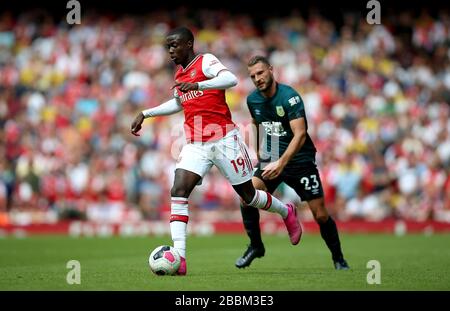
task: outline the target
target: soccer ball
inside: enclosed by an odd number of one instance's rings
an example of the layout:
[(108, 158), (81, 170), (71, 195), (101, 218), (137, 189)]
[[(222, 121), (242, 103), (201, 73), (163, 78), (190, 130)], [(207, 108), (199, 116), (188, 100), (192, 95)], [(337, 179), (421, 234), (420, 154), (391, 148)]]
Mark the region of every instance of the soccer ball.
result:
[(175, 248), (166, 245), (162, 245), (155, 248), (151, 253), (149, 257), (149, 264), (151, 271), (157, 275), (174, 275), (178, 271), (180, 264), (181, 260), (178, 252)]

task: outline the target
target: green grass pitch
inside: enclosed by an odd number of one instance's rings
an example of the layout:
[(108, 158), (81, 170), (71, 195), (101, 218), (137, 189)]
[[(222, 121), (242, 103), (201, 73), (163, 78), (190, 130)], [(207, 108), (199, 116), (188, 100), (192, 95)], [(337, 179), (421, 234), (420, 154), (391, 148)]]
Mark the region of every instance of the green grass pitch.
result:
[[(165, 276), (159, 277), (152, 274), (148, 267), (148, 255), (155, 246), (171, 243), (170, 237), (147, 237), (75, 238), (59, 236), (50, 236), (19, 238), (0, 238), (0, 290), (139, 290), (162, 291), (228, 291), (259, 290), (263, 291), (284, 290), (288, 291), (311, 290), (450, 290), (450, 235), (408, 235), (399, 237), (390, 235), (369, 234), (365, 235), (341, 235), (343, 250), (351, 267), (351, 271), (334, 271), (328, 250), (319, 235), (305, 235), (298, 246), (290, 246), (287, 236), (264, 236), (266, 247), (266, 256), (253, 262), (251, 267), (241, 270), (234, 267), (235, 260), (245, 249), (247, 240), (245, 235), (219, 235), (208, 237), (188, 237), (188, 275), (184, 277)], [(65, 266), (69, 260), (78, 260), (81, 265), (81, 285), (68, 285), (65, 279), (69, 269)], [(367, 285), (367, 275), (370, 270), (366, 265), (369, 260), (379, 260), (381, 267), (381, 284)]]

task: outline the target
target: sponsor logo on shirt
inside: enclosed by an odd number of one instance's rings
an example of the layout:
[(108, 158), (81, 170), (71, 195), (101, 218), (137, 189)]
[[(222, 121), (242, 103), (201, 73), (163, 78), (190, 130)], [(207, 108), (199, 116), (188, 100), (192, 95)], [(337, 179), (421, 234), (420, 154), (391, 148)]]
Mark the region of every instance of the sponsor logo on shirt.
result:
[(301, 100), (299, 96), (293, 96), (295, 97), (291, 97), (288, 101), (289, 102), (291, 106), (293, 106), (298, 103), (300, 103)]
[(190, 77), (193, 78), (196, 74), (196, 69), (193, 69), (190, 73)]
[(265, 121), (261, 123), (263, 126), (267, 135), (272, 136), (286, 136), (287, 134), (287, 132), (285, 131), (283, 126), (281, 122), (277, 122)]
[(202, 91), (196, 90), (194, 91), (190, 91), (180, 96), (180, 100), (182, 104), (183, 103), (186, 101), (203, 96), (204, 94), (204, 92)]
[(212, 66), (220, 62), (217, 60), (212, 60), (209, 65), (210, 66)]

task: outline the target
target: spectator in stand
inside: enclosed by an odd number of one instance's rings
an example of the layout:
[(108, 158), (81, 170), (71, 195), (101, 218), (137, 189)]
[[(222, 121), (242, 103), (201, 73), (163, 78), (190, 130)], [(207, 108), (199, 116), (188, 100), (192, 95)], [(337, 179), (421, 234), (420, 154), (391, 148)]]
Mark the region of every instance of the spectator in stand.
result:
[[(309, 132), (318, 150), (318, 162), (328, 206), (338, 207), (330, 213), (339, 218), (346, 205), (362, 190), (363, 199), (374, 197), (389, 209), (383, 217), (395, 216), (416, 220), (433, 219), (448, 220), (450, 164), (450, 27), (448, 11), (443, 11), (434, 16), (425, 11), (417, 15), (405, 9), (399, 16), (390, 14), (384, 16), (382, 25), (374, 26), (352, 14), (346, 14), (340, 28), (315, 11), (305, 18), (297, 12), (283, 18), (275, 16), (258, 28), (252, 16), (245, 14), (235, 15), (221, 11), (201, 10), (182, 19), (188, 24), (198, 25), (197, 44), (198, 52), (208, 51), (218, 56), (238, 77), (238, 86), (228, 92), (227, 99), (235, 120), (247, 120), (245, 96), (253, 88), (243, 65), (254, 53), (266, 54), (275, 66), (280, 82), (292, 85), (303, 97), (311, 125)], [(182, 123), (180, 116), (147, 124), (140, 139), (135, 141), (128, 136), (128, 128), (136, 112), (164, 101), (168, 86), (172, 85), (172, 69), (168, 67), (163, 40), (169, 28), (181, 21), (169, 12), (156, 11), (140, 16), (100, 16), (86, 12), (82, 24), (70, 28), (42, 12), (30, 11), (16, 15), (6, 12), (0, 13), (0, 126), (0, 205), (6, 205), (11, 222), (30, 219), (48, 221), (64, 216), (71, 208), (80, 218), (99, 201), (106, 184), (113, 183), (120, 191), (120, 197), (106, 197), (107, 205), (121, 200), (125, 211), (138, 211), (147, 218), (165, 217), (168, 211), (167, 201), (160, 193), (167, 193), (171, 183), (172, 161), (178, 156), (172, 147), (180, 141), (177, 126)], [(146, 157), (149, 146), (159, 155), (155, 175), (149, 175)], [(211, 194), (205, 186), (195, 195), (193, 204), (200, 206)], [(208, 208), (223, 211), (229, 202), (225, 195)], [(341, 161), (350, 157), (354, 168), (343, 174)], [(224, 189), (225, 179), (213, 178), (211, 189)], [(352, 185), (342, 182), (351, 176)], [(23, 199), (29, 207), (23, 211)], [(123, 212), (124, 219), (133, 213)], [(34, 217), (21, 217), (27, 213)]]

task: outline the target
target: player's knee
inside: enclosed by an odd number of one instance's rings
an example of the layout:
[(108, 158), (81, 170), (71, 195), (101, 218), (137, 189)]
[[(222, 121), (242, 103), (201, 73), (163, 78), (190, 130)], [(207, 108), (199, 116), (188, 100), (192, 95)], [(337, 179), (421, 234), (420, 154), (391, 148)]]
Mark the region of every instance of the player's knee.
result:
[(244, 206), (248, 206), (248, 204), (250, 204), (252, 202), (253, 198), (251, 195), (244, 194), (242, 195), (241, 196), (241, 204), (244, 203)]
[(308, 204), (311, 210), (315, 220), (318, 224), (322, 224), (328, 221), (329, 215), (324, 203), (323, 198), (319, 198), (308, 202)]
[(329, 217), (329, 215), (327, 214), (321, 214), (319, 215), (315, 215), (315, 220), (318, 224), (322, 224), (326, 223)]
[(239, 195), (241, 199), (241, 203), (242, 201), (246, 204), (247, 204), (251, 203), (256, 194), (256, 190), (253, 186), (251, 181), (248, 181), (244, 183), (239, 185), (234, 185), (233, 187), (235, 190)]
[(190, 194), (188, 190), (181, 187), (173, 186), (171, 190), (171, 196), (173, 197), (177, 197), (188, 198)]

